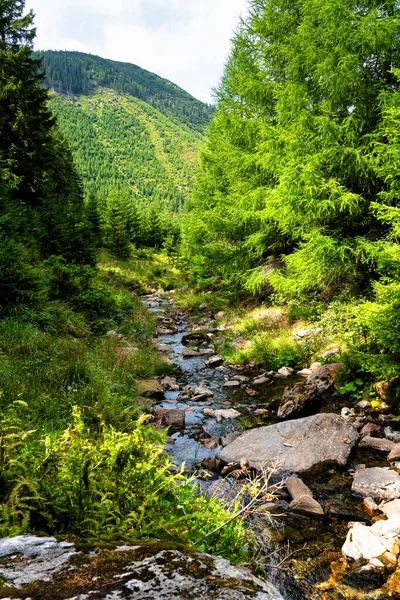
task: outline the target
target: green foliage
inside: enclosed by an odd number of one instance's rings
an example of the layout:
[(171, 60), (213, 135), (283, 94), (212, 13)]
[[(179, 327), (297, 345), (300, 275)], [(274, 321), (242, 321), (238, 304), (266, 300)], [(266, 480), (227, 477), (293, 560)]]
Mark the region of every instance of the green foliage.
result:
[(356, 5), (348, 0), (299, 0), (289, 5), (286, 0), (253, 0), (249, 17), (236, 34), (232, 51), (218, 93), (218, 109), (208, 134), (208, 141), (191, 209), (184, 226), (183, 251), (190, 272), (197, 282), (247, 288), (252, 292), (271, 292), (271, 286), (288, 298), (314, 294), (328, 300), (339, 293), (369, 293), (378, 270), (380, 239), (386, 235), (388, 228), (373, 207), (387, 187), (387, 178), (376, 163), (377, 137), (384, 145), (381, 130), (385, 97), (394, 99), (398, 85), (392, 71), (400, 62), (397, 40), (400, 21), (399, 7), (393, 2), (384, 5), (368, 0)]
[(0, 477), (2, 481), (0, 519), (0, 531), (2, 535), (40, 528), (50, 532), (71, 534), (92, 538), (115, 536), (136, 540), (152, 538), (175, 540), (193, 545), (202, 544), (204, 549), (238, 559), (245, 559), (251, 540), (240, 522), (233, 522), (207, 541), (206, 535), (229, 519), (229, 514), (219, 501), (200, 496), (181, 473), (172, 476), (170, 459), (163, 449), (166, 434), (143, 425), (143, 418), (132, 424), (131, 431), (123, 433), (101, 423), (99, 435), (93, 435), (82, 419), (79, 409), (74, 406), (72, 422), (64, 432), (39, 440), (33, 431), (24, 431), (14, 414), (4, 419), (1, 425)]

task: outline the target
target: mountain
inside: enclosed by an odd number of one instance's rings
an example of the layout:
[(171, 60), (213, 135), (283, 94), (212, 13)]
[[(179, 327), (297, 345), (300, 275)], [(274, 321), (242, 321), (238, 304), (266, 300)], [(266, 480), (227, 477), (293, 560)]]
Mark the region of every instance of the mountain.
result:
[(203, 140), (203, 133), (213, 113), (212, 107), (202, 103), (174, 84), (134, 65), (117, 62), (78, 52), (47, 51), (35, 53), (42, 59), (46, 78), (46, 84), (51, 90), (51, 107), (58, 120), (60, 128), (70, 145), (87, 194), (94, 193), (100, 198), (105, 198), (112, 187), (127, 191), (137, 199), (146, 203), (155, 203), (161, 210), (180, 211), (191, 187), (198, 162), (199, 149)]

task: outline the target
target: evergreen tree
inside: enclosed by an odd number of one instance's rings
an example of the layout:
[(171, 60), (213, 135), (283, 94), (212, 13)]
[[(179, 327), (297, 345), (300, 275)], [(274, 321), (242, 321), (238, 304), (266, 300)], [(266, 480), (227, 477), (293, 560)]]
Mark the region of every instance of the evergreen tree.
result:
[(126, 204), (123, 197), (121, 198), (119, 191), (115, 189), (109, 195), (107, 203), (107, 242), (108, 246), (115, 257), (125, 260), (130, 257), (131, 249), (128, 229), (126, 215)]
[(184, 233), (185, 256), (192, 262), (194, 274), (201, 278), (218, 276), (231, 283), (236, 278), (240, 285), (257, 290), (267, 281), (289, 296), (317, 293), (329, 297), (343, 290), (367, 290), (377, 273), (378, 260), (376, 240), (386, 235), (387, 228), (370, 207), (387, 185), (374, 166), (374, 148), (372, 142), (382, 120), (382, 93), (393, 94), (399, 87), (392, 70), (400, 65), (400, 8), (394, 0), (383, 3), (371, 0), (355, 3), (345, 0), (252, 0), (249, 20), (240, 27), (218, 94), (218, 112), (210, 131), (193, 206)]

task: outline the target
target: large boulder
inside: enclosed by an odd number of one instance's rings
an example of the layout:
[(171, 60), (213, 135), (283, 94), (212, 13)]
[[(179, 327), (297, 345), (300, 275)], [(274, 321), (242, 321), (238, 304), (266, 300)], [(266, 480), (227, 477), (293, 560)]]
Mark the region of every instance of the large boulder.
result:
[(278, 413), (278, 417), (283, 419), (307, 409), (311, 408), (319, 399), (322, 395), (334, 389), (335, 385), (335, 378), (342, 365), (338, 363), (320, 366), (316, 371), (309, 375), (305, 381), (298, 382), (294, 387), (287, 387), (284, 391)]
[(62, 598), (71, 600), (179, 600), (184, 598), (196, 600), (284, 600), (273, 585), (257, 578), (247, 569), (234, 566), (226, 560), (201, 553), (187, 554), (175, 549), (168, 549), (156, 544), (118, 547), (114, 550), (98, 550), (93, 553), (80, 552), (77, 561), (73, 561), (76, 552), (72, 544), (59, 543), (55, 539), (21, 536), (17, 538), (0, 540), (1, 574), (4, 584), (0, 582), (0, 597), (6, 600), (9, 596), (22, 599), (41, 600), (45, 598)]
[(273, 467), (279, 472), (301, 473), (323, 463), (333, 463), (345, 465), (352, 449), (358, 440), (359, 435), (353, 426), (338, 415), (332, 414), (318, 414), (313, 416), (284, 422), (247, 431), (242, 434), (230, 444), (225, 447), (217, 457), (225, 463), (240, 463), (241, 459), (246, 459), (251, 467), (258, 469)]
[(373, 468), (360, 469), (356, 471), (352, 487), (352, 492), (357, 495), (382, 500), (393, 500), (400, 497), (400, 475), (395, 471), (388, 468), (373, 467)]

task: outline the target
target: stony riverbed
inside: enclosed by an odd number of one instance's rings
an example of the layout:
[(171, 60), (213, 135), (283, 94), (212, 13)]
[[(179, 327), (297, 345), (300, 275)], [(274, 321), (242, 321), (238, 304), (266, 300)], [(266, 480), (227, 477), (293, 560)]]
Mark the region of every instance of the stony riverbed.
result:
[[(359, 598), (372, 599), (400, 598), (398, 564), (400, 533), (400, 512), (392, 518), (399, 519), (384, 550), (379, 545), (375, 554), (366, 548), (371, 545), (371, 528), (375, 521), (386, 520), (383, 504), (400, 496), (400, 476), (397, 470), (400, 435), (393, 431), (389, 407), (383, 402), (373, 409), (367, 401), (348, 407), (349, 402), (336, 394), (335, 379), (339, 364), (315, 364), (298, 372), (285, 367), (277, 372), (267, 372), (259, 365), (226, 365), (216, 351), (225, 332), (205, 306), (201, 317), (192, 317), (175, 305), (172, 294), (153, 293), (142, 299), (158, 320), (158, 349), (178, 367), (178, 376), (155, 382), (144, 382), (144, 394), (155, 397), (155, 423), (171, 427), (166, 449), (177, 467), (183, 466), (194, 475), (203, 491), (230, 500), (232, 487), (261, 470), (273, 466), (275, 482), (294, 476), (304, 483), (306, 491), (294, 496), (288, 485), (281, 487), (268, 507), (273, 516), (273, 526), (263, 523), (270, 531), (272, 540), (265, 562), (269, 564), (271, 576), (287, 600)], [(260, 519), (253, 526), (260, 528)], [(159, 389), (151, 391), (151, 384)]]

